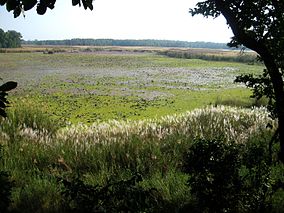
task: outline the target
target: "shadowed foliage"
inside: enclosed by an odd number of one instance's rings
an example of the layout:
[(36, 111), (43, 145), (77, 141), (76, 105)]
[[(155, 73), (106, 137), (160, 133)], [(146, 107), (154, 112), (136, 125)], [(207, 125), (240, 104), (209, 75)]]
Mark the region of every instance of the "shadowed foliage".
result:
[(69, 181), (65, 179), (61, 180), (65, 188), (62, 194), (64, 196), (67, 207), (68, 212), (137, 212), (160, 212), (159, 209), (164, 206), (162, 204), (162, 199), (156, 189), (144, 189), (137, 184), (142, 181), (142, 176), (136, 173), (131, 179), (127, 180), (122, 180), (118, 182), (108, 183), (104, 186), (93, 186), (86, 184), (78, 178)]
[[(40, 15), (46, 14), (47, 8), (52, 9), (55, 7), (56, 0), (39, 0), (41, 1), (33, 0), (0, 0), (0, 5), (2, 5), (2, 6), (6, 4), (6, 8), (8, 12), (13, 11), (14, 16), (15, 18), (25, 11), (27, 11), (31, 9), (36, 6), (37, 13)], [(88, 9), (93, 10), (93, 6), (92, 4), (93, 0), (72, 0), (72, 5), (74, 6), (79, 5), (79, 6), (83, 5), (84, 9)]]
[(9, 102), (6, 97), (8, 94), (7, 92), (11, 90), (16, 88), (17, 86), (17, 82), (10, 81), (8, 82), (7, 82), (0, 86), (0, 116), (5, 117), (7, 116), (5, 110), (5, 109), (9, 103)]
[(184, 160), (184, 171), (190, 175), (188, 182), (192, 194), (195, 198), (195, 202), (192, 206), (196, 206), (199, 212), (274, 212), (272, 205), (272, 197), (279, 192), (282, 188), (283, 181), (274, 176), (270, 166), (269, 153), (266, 144), (261, 142), (249, 142), (248, 144), (228, 143), (218, 139), (208, 140), (200, 139), (195, 141), (186, 154)]
[(243, 82), (254, 90), (255, 97), (267, 96), (270, 100), (270, 106), (278, 119), (279, 136), (281, 149), (280, 147), (279, 159), (284, 163), (284, 90), (283, 86), (284, 54), (283, 50), (284, 42), (284, 1), (272, 0), (238, 0), (234, 1), (230, 0), (209, 0), (197, 3), (196, 8), (190, 10), (191, 15), (201, 14), (206, 17), (211, 16), (215, 18), (222, 14), (226, 19), (228, 24), (234, 33), (234, 36), (228, 45), (232, 47), (237, 47), (242, 45), (255, 51), (266, 67), (262, 75), (256, 78), (250, 75), (244, 75), (236, 79), (239, 82)]
[(21, 40), (22, 36), (21, 33), (11, 30), (4, 32), (4, 30), (0, 28), (0, 48), (14, 48), (21, 47)]
[[(0, 170), (0, 211), (1, 213), (5, 213), (7, 210), (11, 202), (11, 191), (13, 186), (13, 182), (10, 179), (10, 178), (9, 174), (5, 171)], [(2, 155), (1, 157), (2, 151), (2, 146), (0, 146), (0, 159), (2, 162)]]

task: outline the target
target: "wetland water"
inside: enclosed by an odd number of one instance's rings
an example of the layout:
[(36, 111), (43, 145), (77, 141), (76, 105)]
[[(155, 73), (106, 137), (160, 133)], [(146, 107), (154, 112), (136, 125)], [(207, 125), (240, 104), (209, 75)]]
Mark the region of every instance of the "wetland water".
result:
[(73, 122), (92, 122), (98, 119), (102, 120), (115, 119), (139, 119), (177, 113), (214, 103), (218, 99), (234, 98), (247, 99), (250, 93), (243, 86), (233, 83), (235, 76), (242, 73), (257, 73), (263, 70), (261, 66), (236, 63), (206, 61), (195, 59), (179, 59), (162, 56), (152, 53), (105, 52), (89, 53), (57, 53), (53, 54), (31, 53), (18, 53), (0, 54), (0, 73), (4, 81), (11, 80), (17, 81), (19, 85), (17, 89), (11, 93), (11, 100), (21, 100), (31, 107), (36, 107), (51, 115), (54, 119), (62, 119)]

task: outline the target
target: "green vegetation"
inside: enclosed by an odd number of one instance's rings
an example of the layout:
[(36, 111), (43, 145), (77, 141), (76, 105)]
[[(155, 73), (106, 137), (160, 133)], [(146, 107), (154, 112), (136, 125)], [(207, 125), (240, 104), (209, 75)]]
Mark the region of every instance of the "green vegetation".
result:
[[(0, 143), (3, 147), (0, 171), (10, 171), (4, 177), (3, 183), (14, 183), (4, 190), (4, 199), (11, 201), (8, 212), (92, 212), (103, 211), (120, 212), (124, 211), (137, 212), (185, 212), (212, 209), (216, 212), (227, 212), (234, 208), (239, 212), (264, 211), (281, 212), (284, 206), (283, 200), (284, 194), (280, 187), (284, 180), (283, 165), (277, 162), (275, 153), (279, 150), (278, 144), (269, 144), (277, 126), (266, 109), (260, 106), (266, 104), (266, 100), (256, 101), (249, 98), (251, 92), (242, 86), (233, 82), (236, 75), (242, 73), (259, 73), (263, 68), (261, 64), (250, 65), (243, 63), (216, 61), (207, 61), (199, 59), (170, 58), (149, 51), (143, 52), (132, 49), (117, 51), (102, 49), (96, 51), (61, 47), (60, 51), (52, 50), (53, 54), (45, 54), (35, 51), (19, 53), (0, 54), (0, 69), (4, 79), (18, 81), (18, 88), (12, 91), (10, 98), (11, 106), (7, 111), (8, 117), (0, 120)], [(190, 162), (204, 162), (202, 171)], [(211, 198), (220, 197), (220, 202), (213, 202)], [(220, 106), (224, 104), (237, 107)], [(223, 189), (221, 193), (215, 186)]]
[[(195, 206), (196, 190), (197, 185), (187, 185), (195, 173), (190, 172), (184, 173), (183, 167), (192, 168), (185, 163), (184, 156), (188, 150), (194, 150), (195, 138), (201, 138), (209, 141), (215, 138), (222, 138), (222, 143), (235, 144), (243, 149), (233, 149), (226, 145), (224, 149), (232, 150), (249, 165), (243, 163), (237, 164), (234, 171), (239, 171), (243, 181), (244, 187), (254, 187), (254, 182), (250, 182), (253, 176), (247, 176), (246, 172), (259, 168), (257, 159), (263, 160), (267, 164), (268, 174), (259, 187), (266, 187), (274, 193), (265, 194), (265, 203), (277, 212), (283, 208), (283, 191), (273, 188), (279, 181), (283, 181), (283, 164), (270, 164), (268, 143), (274, 133), (274, 129), (266, 129), (267, 123), (274, 125), (274, 121), (270, 119), (269, 114), (264, 108), (256, 109), (241, 109), (229, 107), (210, 107), (177, 115), (154, 119), (134, 121), (120, 121), (98, 122), (90, 126), (81, 124), (73, 125), (62, 128), (50, 125), (54, 123), (40, 113), (29, 109), (21, 113), (21, 109), (1, 121), (1, 142), (3, 146), (3, 156), (1, 169), (10, 171), (11, 177), (15, 182), (15, 186), (12, 191), (12, 203), (9, 209), (14, 212), (65, 212), (65, 203), (67, 198), (69, 208), (74, 209), (78, 208), (86, 202), (96, 199), (92, 193), (99, 193), (101, 201), (97, 204), (105, 208), (114, 207), (102, 204), (111, 201), (106, 199), (108, 194), (103, 189), (116, 196), (121, 192), (131, 196), (145, 194), (156, 197), (160, 204), (163, 212), (168, 208), (169, 212), (181, 210), (190, 206)], [(110, 187), (110, 184), (129, 180), (138, 172), (143, 178), (129, 186), (130, 189)], [(254, 200), (250, 201), (246, 200), (247, 192), (252, 193), (248, 188), (243, 188), (244, 195), (240, 194), (235, 199), (254, 210), (260, 206), (255, 202), (256, 207), (252, 206)], [(233, 163), (226, 158), (222, 161), (216, 160), (216, 166), (223, 167), (222, 162)], [(123, 205), (117, 197), (113, 197), (113, 206)], [(78, 199), (67, 196), (75, 190)], [(194, 155), (204, 157), (203, 162), (212, 155)], [(140, 206), (138, 200), (128, 206)], [(260, 148), (254, 151), (249, 146), (255, 147), (253, 144)], [(245, 160), (251, 156), (255, 161)], [(273, 146), (273, 150), (277, 150), (278, 146)], [(208, 177), (215, 178), (209, 172)], [(262, 155), (256, 158), (261, 152), (265, 150)], [(262, 188), (253, 188), (257, 190), (265, 190)], [(254, 158), (249, 152), (254, 152)], [(268, 158), (261, 158), (264, 154)], [(147, 208), (148, 203), (142, 206)], [(257, 193), (254, 198), (258, 199)], [(29, 110), (30, 114), (26, 115)]]
[(11, 102), (15, 104), (20, 100), (21, 104), (39, 108), (53, 118), (62, 121), (92, 123), (99, 119), (105, 121), (111, 119), (140, 119), (179, 113), (227, 99), (236, 99), (244, 106), (251, 106), (253, 101), (249, 99), (250, 91), (233, 82), (236, 75), (243, 73), (260, 73), (262, 65), (249, 65), (241, 63), (217, 61), (211, 62), (198, 59), (187, 59), (171, 58), (147, 52), (142, 53), (122, 48), (121, 52), (104, 50), (92, 52), (84, 52), (84, 47), (80, 52), (67, 49), (63, 52), (51, 54), (41, 54), (37, 52), (27, 53), (20, 53), (0, 54), (0, 68), (3, 79), (12, 79), (18, 82), (18, 87), (11, 97)]
[(255, 53), (253, 52), (248, 52), (242, 53), (238, 50), (239, 51), (227, 51), (229, 52), (223, 51), (218, 51), (210, 49), (201, 50), (195, 49), (182, 49), (184, 50), (178, 49), (171, 49), (167, 50), (161, 51), (160, 52), (161, 55), (165, 55), (169, 57), (179, 58), (192, 59), (199, 59), (213, 61), (223, 61), (245, 63), (252, 65), (256, 63), (260, 64)]
[(21, 47), (21, 39), (22, 37), (20, 33), (15, 31), (10, 31), (4, 32), (0, 27), (0, 48), (16, 48)]
[[(236, 1), (210, 0), (198, 2), (195, 8), (189, 9), (192, 16), (201, 14), (205, 17), (211, 17), (215, 18), (221, 15), (225, 16), (228, 26), (231, 28), (234, 35), (228, 45), (234, 47), (244, 46), (256, 52), (259, 58), (265, 66), (261, 75), (256, 77), (251, 74), (246, 75), (242, 75), (235, 81), (241, 82), (253, 89), (254, 97), (257, 98), (265, 97), (269, 99), (268, 104), (268, 108), (272, 114), (278, 121), (278, 134), (280, 146), (279, 158), (284, 164), (284, 83), (283, 79), (284, 63), (283, 64), (284, 58), (283, 48), (284, 42), (284, 18), (283, 14), (284, 6), (284, 1), (278, 1), (254, 0), (249, 1), (241, 0)], [(259, 5), (259, 7), (254, 6)]]

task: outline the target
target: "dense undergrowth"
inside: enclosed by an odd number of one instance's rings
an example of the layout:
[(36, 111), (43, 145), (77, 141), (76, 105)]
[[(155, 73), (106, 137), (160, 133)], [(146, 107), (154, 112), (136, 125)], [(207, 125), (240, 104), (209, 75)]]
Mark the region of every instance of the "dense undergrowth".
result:
[[(283, 212), (284, 206), (283, 176), (284, 166), (277, 162), (276, 155), (278, 148), (277, 143), (268, 146), (275, 131), (275, 122), (269, 118), (269, 113), (263, 108), (244, 109), (233, 107), (217, 106), (194, 110), (183, 114), (168, 116), (161, 118), (136, 121), (118, 121), (98, 122), (91, 125), (78, 124), (61, 127), (40, 112), (30, 109), (18, 109), (10, 111), (7, 119), (1, 119), (0, 141), (2, 146), (1, 171), (10, 171), (3, 173), (4, 180), (0, 179), (0, 189), (2, 193), (5, 181), (13, 182), (13, 188), (6, 193), (7, 202), (11, 199), (8, 211), (13, 212), (190, 212)], [(267, 128), (269, 123), (274, 128)]]

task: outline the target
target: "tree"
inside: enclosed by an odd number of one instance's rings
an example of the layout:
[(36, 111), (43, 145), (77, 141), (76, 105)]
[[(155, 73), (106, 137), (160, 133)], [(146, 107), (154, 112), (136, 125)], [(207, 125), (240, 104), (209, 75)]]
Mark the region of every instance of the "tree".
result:
[(284, 163), (284, 91), (283, 87), (284, 55), (283, 47), (284, 47), (284, 0), (208, 0), (197, 3), (195, 8), (189, 10), (192, 16), (200, 14), (206, 17), (216, 17), (223, 15), (227, 21), (227, 23), (232, 30), (234, 36), (228, 45), (234, 47), (242, 45), (256, 52), (266, 67), (261, 76), (255, 77), (251, 75), (244, 75), (237, 78), (236, 80), (240, 82), (245, 82), (248, 86), (253, 88), (254, 96), (258, 98), (264, 95), (268, 97), (270, 101), (270, 107), (272, 112), (278, 120), (278, 130), (280, 145), (279, 159)]
[(0, 27), (0, 48), (1, 48), (5, 47), (3, 46), (5, 38), (5, 33)]
[(11, 32), (10, 30), (6, 32), (6, 41), (7, 45), (6, 48), (14, 48), (21, 47), (21, 41), (22, 37), (21, 33), (17, 32), (12, 30)]
[(4, 32), (0, 27), (0, 48), (14, 48), (21, 47), (21, 40), (22, 36), (21, 33), (14, 31), (8, 30), (10, 31)]
[[(8, 0), (0, 0), (0, 5), (4, 6), (6, 3), (6, 8), (8, 12), (13, 11), (14, 15), (15, 18), (25, 11), (27, 11), (31, 9), (36, 6), (37, 13), (40, 15), (46, 14), (47, 8), (52, 9), (53, 9), (56, 2), (56, 0)], [(93, 0), (72, 0), (72, 5), (74, 6), (79, 5), (80, 7), (82, 2), (84, 9), (88, 9), (93, 10), (93, 6), (92, 4)]]

